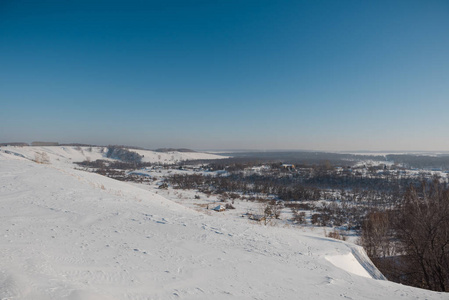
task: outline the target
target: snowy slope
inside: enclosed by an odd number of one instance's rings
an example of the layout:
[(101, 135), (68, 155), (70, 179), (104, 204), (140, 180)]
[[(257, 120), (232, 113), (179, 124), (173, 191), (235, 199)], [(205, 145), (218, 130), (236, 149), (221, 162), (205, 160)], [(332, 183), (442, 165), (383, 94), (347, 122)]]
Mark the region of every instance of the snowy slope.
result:
[(170, 201), (152, 192), (95, 174), (78, 171), (64, 165), (42, 165), (10, 154), (0, 153), (0, 299), (68, 299), (72, 300), (109, 299), (332, 299), (340, 298), (359, 299), (448, 299), (448, 295), (413, 288), (371, 278), (372, 266), (358, 247), (347, 243), (311, 235), (291, 228), (268, 227), (249, 223), (246, 219), (242, 220), (205, 215)]
[(179, 152), (175, 151), (167, 152), (158, 152), (146, 150), (131, 149), (139, 154), (144, 156), (142, 160), (144, 162), (164, 162), (168, 163), (187, 160), (191, 160), (214, 159), (219, 159), (226, 158), (226, 156), (217, 155), (213, 154), (197, 152)]
[[(30, 147), (5, 146), (0, 148), (0, 152), (6, 152), (25, 157), (29, 159), (35, 159), (36, 153), (45, 153), (49, 156), (51, 164), (64, 164), (89, 160), (94, 161), (99, 159), (108, 160), (106, 157), (107, 147), (86, 147), (64, 146)], [(199, 159), (219, 159), (226, 158), (226, 156), (197, 152), (159, 152), (148, 150), (129, 149), (143, 156), (142, 162), (150, 162), (154, 163), (158, 162), (170, 164), (179, 161)]]

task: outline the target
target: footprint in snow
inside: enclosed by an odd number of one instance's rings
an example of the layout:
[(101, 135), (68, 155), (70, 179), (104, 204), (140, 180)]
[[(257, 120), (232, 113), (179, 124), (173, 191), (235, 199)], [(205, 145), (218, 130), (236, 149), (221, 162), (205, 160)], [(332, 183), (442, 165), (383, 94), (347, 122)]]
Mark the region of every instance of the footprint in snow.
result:
[(141, 251), (140, 249), (136, 248), (132, 250), (136, 252), (141, 252), (143, 254), (148, 254), (148, 252), (146, 251)]

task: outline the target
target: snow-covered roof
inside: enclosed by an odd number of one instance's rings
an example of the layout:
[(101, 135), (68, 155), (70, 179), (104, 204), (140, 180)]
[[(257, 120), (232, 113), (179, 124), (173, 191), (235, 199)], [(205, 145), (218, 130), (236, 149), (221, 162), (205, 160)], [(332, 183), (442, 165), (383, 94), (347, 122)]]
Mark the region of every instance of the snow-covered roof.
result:
[(221, 211), (226, 210), (226, 207), (222, 205), (219, 205), (215, 207), (212, 209), (216, 211)]

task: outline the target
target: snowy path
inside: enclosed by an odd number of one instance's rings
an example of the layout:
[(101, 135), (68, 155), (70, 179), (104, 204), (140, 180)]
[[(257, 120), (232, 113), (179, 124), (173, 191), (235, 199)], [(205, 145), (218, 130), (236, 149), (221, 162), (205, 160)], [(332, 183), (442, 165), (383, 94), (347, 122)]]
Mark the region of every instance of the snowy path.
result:
[(1, 154), (0, 162), (0, 299), (83, 299), (271, 299), (449, 299), (447, 295), (408, 287), (370, 278), (354, 257), (354, 245), (306, 234), (291, 228), (266, 227), (231, 218), (216, 218), (196, 212), (143, 189), (94, 174), (82, 172), (64, 166), (40, 165), (11, 155)]

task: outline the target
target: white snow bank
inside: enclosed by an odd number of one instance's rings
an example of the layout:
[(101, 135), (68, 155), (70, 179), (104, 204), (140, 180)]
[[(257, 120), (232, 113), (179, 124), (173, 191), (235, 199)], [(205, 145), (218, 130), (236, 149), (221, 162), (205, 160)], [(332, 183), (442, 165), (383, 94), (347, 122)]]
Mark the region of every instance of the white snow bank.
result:
[(348, 253), (338, 255), (326, 256), (327, 260), (337, 267), (342, 269), (348, 272), (359, 276), (381, 280), (386, 280), (385, 276), (379, 271), (371, 261), (362, 247), (354, 245), (347, 244), (348, 248)]
[(370, 275), (357, 260), (352, 253), (346, 253), (348, 254), (331, 256), (326, 256), (326, 259), (336, 266), (350, 273), (369, 278), (373, 278)]

